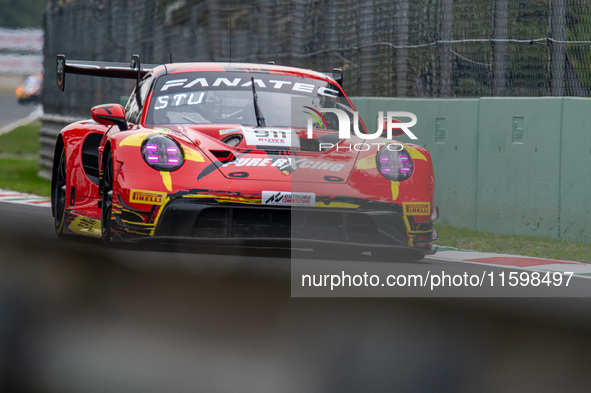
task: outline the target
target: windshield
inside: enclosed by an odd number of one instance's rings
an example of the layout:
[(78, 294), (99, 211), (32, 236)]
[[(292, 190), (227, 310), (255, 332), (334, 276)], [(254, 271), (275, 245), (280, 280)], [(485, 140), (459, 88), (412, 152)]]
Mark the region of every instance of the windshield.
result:
[(252, 80), (253, 76), (259, 109), (268, 127), (296, 127), (305, 128), (311, 120), (312, 127), (318, 129), (338, 130), (338, 118), (332, 112), (321, 116), (311, 109), (336, 108), (352, 113), (349, 119), (353, 119), (351, 106), (339, 87), (326, 81), (308, 78), (275, 74), (232, 72), (202, 72), (167, 75), (158, 78), (150, 104), (146, 123), (162, 125), (185, 124), (239, 124), (247, 126), (257, 126)]

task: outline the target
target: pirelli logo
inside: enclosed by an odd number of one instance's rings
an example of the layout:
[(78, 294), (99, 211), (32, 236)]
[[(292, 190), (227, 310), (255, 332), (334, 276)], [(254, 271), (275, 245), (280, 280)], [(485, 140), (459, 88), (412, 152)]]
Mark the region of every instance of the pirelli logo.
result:
[(162, 205), (166, 196), (166, 193), (155, 192), (138, 190), (131, 190), (130, 195), (130, 202), (134, 203), (147, 204), (158, 205)]
[(425, 216), (430, 215), (430, 203), (426, 202), (403, 202), (403, 209), (404, 215)]

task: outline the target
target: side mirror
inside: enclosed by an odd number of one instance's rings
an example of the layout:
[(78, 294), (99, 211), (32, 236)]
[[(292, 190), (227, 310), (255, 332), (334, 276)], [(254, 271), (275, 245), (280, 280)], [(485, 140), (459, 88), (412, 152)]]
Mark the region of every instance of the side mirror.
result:
[(91, 109), (91, 115), (93, 120), (100, 124), (108, 126), (115, 125), (119, 127), (122, 132), (128, 129), (126, 120), (125, 119), (125, 111), (122, 105), (116, 104), (104, 104), (102, 105), (96, 106)]
[[(388, 118), (384, 117), (383, 121), (382, 134), (383, 137), (387, 137), (388, 123)], [(400, 129), (394, 128), (392, 130), (392, 137), (396, 137), (400, 136), (404, 134), (404, 131)], [(393, 124), (394, 123), (400, 123), (402, 122), (396, 119), (392, 119)], [(379, 117), (378, 119), (378, 128), (379, 126)]]

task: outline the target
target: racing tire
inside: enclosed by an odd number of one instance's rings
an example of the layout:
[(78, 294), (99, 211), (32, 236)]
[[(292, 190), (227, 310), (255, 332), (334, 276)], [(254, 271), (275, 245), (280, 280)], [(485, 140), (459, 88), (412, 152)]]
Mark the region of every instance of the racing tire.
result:
[(53, 212), (55, 230), (56, 234), (59, 239), (63, 239), (66, 237), (64, 233), (65, 221), (66, 213), (65, 215), (66, 197), (66, 170), (65, 149), (62, 148), (58, 164), (57, 165), (57, 169), (53, 178), (51, 189), (52, 195), (51, 202), (52, 200), (52, 214)]
[(107, 158), (103, 175), (102, 192), (101, 217), (101, 237), (104, 245), (111, 245), (112, 241), (111, 236), (111, 224), (113, 200), (113, 160), (111, 151), (109, 151)]

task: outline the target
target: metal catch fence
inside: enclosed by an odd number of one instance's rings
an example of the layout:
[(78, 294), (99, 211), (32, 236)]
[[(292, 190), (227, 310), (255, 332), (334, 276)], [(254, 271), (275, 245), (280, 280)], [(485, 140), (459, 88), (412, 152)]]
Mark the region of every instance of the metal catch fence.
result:
[(591, 87), (591, 2), (587, 0), (556, 0), (534, 1), (510, 0), (246, 0), (50, 0), (45, 16), (45, 69), (47, 75), (44, 102), (45, 112), (75, 115), (86, 114), (93, 104), (108, 101), (119, 101), (119, 95), (128, 94), (133, 86), (119, 80), (112, 81), (71, 76), (69, 94), (59, 94), (53, 79), (56, 53), (64, 53), (71, 59), (125, 61), (138, 52), (143, 62), (202, 61), (267, 62), (329, 71), (334, 67), (343, 67), (346, 89), (350, 95), (412, 97), (539, 96), (587, 96)]

